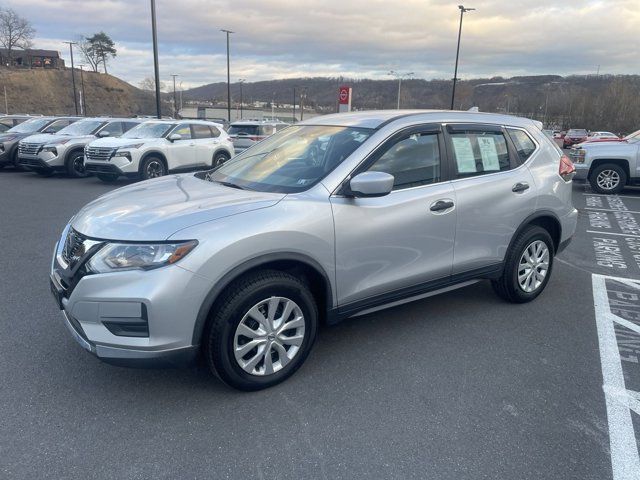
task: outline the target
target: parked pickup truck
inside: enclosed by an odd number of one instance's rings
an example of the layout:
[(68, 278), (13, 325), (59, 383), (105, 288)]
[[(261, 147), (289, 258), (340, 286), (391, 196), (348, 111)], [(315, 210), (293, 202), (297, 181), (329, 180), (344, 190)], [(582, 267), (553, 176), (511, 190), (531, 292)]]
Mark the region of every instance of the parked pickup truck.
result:
[(572, 149), (569, 154), (576, 168), (576, 179), (588, 179), (594, 191), (604, 194), (618, 193), (627, 185), (635, 185), (640, 184), (640, 129), (620, 141), (584, 143), (578, 148)]

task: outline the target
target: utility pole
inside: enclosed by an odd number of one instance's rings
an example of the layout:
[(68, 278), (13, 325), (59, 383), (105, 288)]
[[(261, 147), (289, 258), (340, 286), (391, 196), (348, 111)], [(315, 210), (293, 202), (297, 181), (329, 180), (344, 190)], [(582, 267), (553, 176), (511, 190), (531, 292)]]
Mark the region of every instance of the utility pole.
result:
[(157, 30), (156, 23), (156, 17), (155, 0), (150, 0), (151, 4), (152, 35), (154, 62), (155, 91), (156, 100), (156, 104), (157, 118), (160, 120), (161, 116), (160, 82), (158, 56)]
[(296, 123), (296, 113), (295, 115), (296, 107), (296, 88), (294, 85), (293, 90), (293, 123)]
[(457, 76), (458, 65), (460, 46), (463, 15), (466, 12), (475, 10), (475, 8), (466, 8), (462, 5), (457, 6), (460, 10), (460, 19), (458, 36), (457, 45), (455, 65), (453, 83), (451, 101), (451, 110), (454, 110), (455, 92), (456, 88)]
[(400, 108), (401, 83), (403, 78), (408, 78), (414, 75), (414, 72), (411, 72), (402, 74), (392, 70), (387, 74), (393, 76), (398, 79), (397, 105), (397, 109), (401, 109)]
[(176, 74), (170, 74), (173, 78), (173, 94), (174, 114), (174, 118), (178, 119), (178, 108), (177, 104), (176, 87), (176, 77), (180, 75)]
[(8, 109), (8, 104), (7, 93), (6, 86), (4, 86), (4, 96), (5, 108), (5, 112), (7, 115), (9, 114)]
[(239, 79), (238, 82), (239, 82), (240, 92), (240, 118), (242, 121), (243, 117), (243, 83), (247, 80), (245, 79)]
[(73, 55), (73, 45), (77, 44), (76, 42), (68, 41), (63, 43), (69, 44), (71, 64), (73, 90), (74, 100), (75, 109), (75, 113), (77, 116), (79, 112), (78, 107), (77, 93), (75, 79), (75, 73)]
[(230, 77), (230, 48), (229, 44), (230, 38), (230, 34), (235, 32), (225, 29), (221, 29), (221, 31), (226, 33), (226, 40), (227, 62), (227, 103), (228, 117), (228, 121), (231, 122), (231, 98)]
[(85, 65), (81, 64), (79, 65), (81, 72), (81, 94), (82, 92), (80, 106), (83, 117), (87, 115), (86, 108), (86, 93), (84, 84), (83, 69)]
[(303, 87), (299, 95), (300, 99), (300, 114), (301, 116), (300, 121), (303, 121), (304, 111), (304, 101), (306, 97), (306, 91), (305, 87)]

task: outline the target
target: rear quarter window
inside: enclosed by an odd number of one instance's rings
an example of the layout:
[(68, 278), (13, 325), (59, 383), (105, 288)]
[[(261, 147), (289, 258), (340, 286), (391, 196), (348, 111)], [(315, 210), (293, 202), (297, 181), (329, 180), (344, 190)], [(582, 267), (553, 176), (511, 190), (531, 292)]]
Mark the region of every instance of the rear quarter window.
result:
[(510, 128), (507, 128), (507, 131), (516, 149), (521, 162), (525, 162), (536, 150), (536, 144), (529, 135), (529, 134), (522, 130)]

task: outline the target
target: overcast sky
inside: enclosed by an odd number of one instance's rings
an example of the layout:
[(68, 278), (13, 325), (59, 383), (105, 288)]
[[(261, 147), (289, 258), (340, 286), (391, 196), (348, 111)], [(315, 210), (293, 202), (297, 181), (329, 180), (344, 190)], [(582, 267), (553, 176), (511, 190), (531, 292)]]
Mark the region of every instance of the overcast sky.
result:
[[(244, 77), (248, 81), (307, 76), (342, 76), (356, 78), (388, 78), (387, 71), (414, 72), (417, 78), (452, 78), (459, 17), (458, 1), (434, 0), (319, 0), (157, 0), (160, 76), (168, 83), (173, 72), (179, 74), (185, 88), (226, 79), (225, 37), (220, 28), (236, 31), (231, 37), (231, 81)], [(640, 0), (575, 1), (571, 0), (483, 0), (466, 3), (478, 10), (465, 14), (459, 74), (461, 78), (502, 75), (595, 73), (600, 64), (600, 73), (640, 73)], [(118, 55), (111, 63), (110, 72), (134, 84), (153, 75), (149, 0), (3, 0), (2, 5), (13, 8), (32, 22), (37, 32), (35, 47), (58, 49), (69, 59), (63, 41), (103, 30), (117, 43)]]

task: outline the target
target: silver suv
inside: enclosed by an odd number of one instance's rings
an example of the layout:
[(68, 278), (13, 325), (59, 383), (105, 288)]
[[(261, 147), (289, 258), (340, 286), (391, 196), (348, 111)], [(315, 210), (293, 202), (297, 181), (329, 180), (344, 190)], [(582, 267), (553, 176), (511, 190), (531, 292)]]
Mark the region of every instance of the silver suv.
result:
[(466, 112), (432, 111), (383, 111), (330, 115), (291, 126), (211, 171), (164, 177), (118, 189), (90, 203), (69, 221), (54, 251), (50, 286), (72, 335), (86, 349), (103, 360), (120, 365), (174, 365), (194, 359), (199, 352), (221, 380), (238, 389), (257, 390), (280, 382), (298, 370), (312, 348), (320, 321), (332, 323), (487, 279), (500, 297), (512, 302), (529, 302), (538, 296), (548, 283), (555, 255), (568, 244), (576, 228), (577, 214), (571, 203), (572, 164), (534, 122), (516, 117)]

